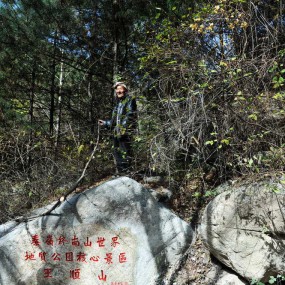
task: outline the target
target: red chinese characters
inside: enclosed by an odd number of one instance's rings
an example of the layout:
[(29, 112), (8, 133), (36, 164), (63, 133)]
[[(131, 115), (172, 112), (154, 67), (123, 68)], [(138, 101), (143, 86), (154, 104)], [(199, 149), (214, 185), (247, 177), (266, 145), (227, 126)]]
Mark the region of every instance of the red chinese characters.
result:
[(87, 262), (86, 259), (86, 254), (82, 252), (79, 252), (77, 255), (77, 261), (80, 262)]
[(55, 261), (60, 261), (61, 259), (61, 254), (57, 253), (53, 253), (52, 256), (52, 260)]
[(73, 270), (70, 270), (70, 278), (73, 279), (80, 279), (80, 270), (81, 269), (77, 268)]
[(98, 237), (98, 238), (97, 242), (99, 247), (105, 247), (104, 241), (105, 243), (105, 238), (103, 237)]
[(26, 260), (36, 260), (34, 253), (31, 252), (27, 252), (26, 250), (25, 259)]
[(101, 270), (101, 275), (98, 275), (98, 279), (104, 281), (108, 280), (107, 279), (107, 275), (105, 275), (103, 270)]
[(54, 244), (53, 236), (52, 235), (48, 235), (45, 242), (47, 246), (48, 245), (53, 246)]
[(112, 260), (112, 253), (106, 253), (106, 257), (103, 259), (105, 259), (107, 264), (109, 264), (113, 263)]
[(88, 237), (87, 238), (85, 242), (84, 241), (84, 246), (87, 247), (91, 247), (92, 246), (92, 242), (90, 241)]
[(66, 245), (64, 244), (68, 243), (68, 241), (65, 237), (61, 235), (60, 237), (59, 235), (58, 241), (58, 245)]
[[(57, 267), (59, 263), (67, 262), (74, 265), (80, 263), (83, 265), (89, 263), (94, 265), (98, 270), (97, 276), (98, 280), (105, 282), (107, 281), (107, 273), (102, 270), (102, 266), (117, 264), (127, 263), (127, 257), (126, 252), (121, 252), (116, 249), (121, 247), (118, 235), (107, 239), (103, 236), (99, 236), (93, 240), (88, 237), (81, 239), (75, 235), (67, 237), (63, 234), (58, 236), (49, 234), (44, 237), (40, 237), (37, 233), (31, 236), (31, 245), (38, 248), (38, 252), (33, 251), (25, 251), (24, 260), (28, 262), (34, 262), (39, 261), (51, 266), (43, 269), (43, 278), (51, 279), (52, 278), (58, 278), (58, 272), (53, 272), (53, 264)], [(77, 280), (81, 278), (82, 268), (75, 268), (70, 268), (69, 274), (67, 271), (64, 278), (68, 278), (68, 273), (70, 279)], [(112, 282), (107, 284), (118, 285), (128, 285), (128, 282)], [(87, 252), (83, 252), (84, 248)]]
[(71, 242), (73, 246), (80, 246), (80, 243), (78, 237), (74, 235)]
[(73, 262), (74, 261), (73, 256), (73, 252), (66, 252), (65, 254), (65, 258), (67, 262)]
[(40, 244), (39, 235), (35, 234), (36, 235), (32, 235), (32, 245), (37, 246), (41, 245)]
[(46, 262), (46, 258), (47, 254), (46, 252), (40, 252), (39, 255), (40, 260)]
[(90, 256), (90, 261), (98, 262), (100, 258), (99, 256), (92, 256), (91, 258)]
[(118, 241), (118, 237), (116, 236), (117, 237), (112, 237), (112, 239), (111, 246), (114, 247), (115, 247), (119, 244), (120, 244)]
[(53, 277), (52, 274), (52, 268), (45, 268), (44, 271), (44, 278), (52, 278)]
[[(84, 241), (80, 241), (78, 237), (75, 235), (69, 240), (63, 235), (56, 237), (50, 234), (46, 236), (46, 238), (42, 240), (44, 240), (44, 244), (53, 247), (58, 245), (62, 246), (71, 245), (74, 247), (80, 247), (83, 243), (84, 247), (92, 247), (93, 243), (88, 236)], [(38, 247), (42, 244), (41, 243), (40, 238), (38, 234), (33, 234), (31, 240), (31, 244)], [(120, 245), (119, 238), (118, 236), (114, 236), (113, 238), (112, 236), (110, 243), (111, 247), (116, 247)], [(106, 246), (105, 241), (106, 241), (105, 237), (98, 237), (96, 242), (98, 248), (104, 247)]]
[(123, 263), (127, 262), (126, 253), (124, 252), (122, 253), (120, 253), (119, 256), (119, 263)]

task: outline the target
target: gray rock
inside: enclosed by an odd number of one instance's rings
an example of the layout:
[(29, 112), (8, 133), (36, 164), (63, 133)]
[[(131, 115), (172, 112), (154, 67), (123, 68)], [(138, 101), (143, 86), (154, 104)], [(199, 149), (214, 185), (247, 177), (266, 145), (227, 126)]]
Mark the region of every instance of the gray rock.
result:
[(253, 278), (258, 279), (263, 281), (267, 281), (271, 275), (284, 274), (285, 270), (284, 256), (285, 248), (284, 237), (285, 239), (285, 191), (282, 183), (278, 181), (269, 180), (238, 186), (228, 186), (228, 191), (223, 192), (208, 204), (204, 212), (200, 229), (200, 233), (204, 243), (209, 249), (211, 253), (215, 256), (224, 264), (231, 268), (239, 274), (249, 280)]
[(172, 266), (177, 263), (191, 242), (192, 238), (192, 230), (188, 224), (176, 216), (170, 211), (155, 201), (151, 194), (138, 183), (130, 178), (123, 177), (107, 182), (95, 188), (90, 189), (67, 200), (49, 216), (34, 219), (25, 223), (2, 225), (0, 243), (0, 285), (27, 284), (40, 285), (53, 284), (81, 284), (88, 285), (101, 284), (146, 285), (163, 284), (163, 280)]
[(229, 273), (225, 271), (223, 271), (223, 272), (219, 277), (215, 285), (245, 285), (248, 284), (242, 281), (234, 274)]
[(246, 283), (243, 281), (236, 275), (224, 269), (217, 265), (218, 266), (213, 266), (210, 271), (206, 274), (206, 280), (205, 284), (210, 285), (247, 285), (248, 283), (249, 282)]
[(155, 199), (156, 201), (163, 202), (170, 200), (173, 194), (173, 192), (172, 191), (168, 189), (163, 187), (160, 187), (156, 189), (149, 189), (149, 190), (151, 194)]

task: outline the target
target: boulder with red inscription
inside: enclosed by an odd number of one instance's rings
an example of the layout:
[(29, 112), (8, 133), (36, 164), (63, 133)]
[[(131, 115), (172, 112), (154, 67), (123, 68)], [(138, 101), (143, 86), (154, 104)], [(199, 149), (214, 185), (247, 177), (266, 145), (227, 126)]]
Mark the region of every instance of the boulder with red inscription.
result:
[[(155, 200), (149, 192), (142, 185), (126, 176), (110, 181), (69, 198), (53, 211), (51, 215), (37, 218), (21, 223), (11, 222), (0, 226), (0, 284), (7, 285), (36, 284), (61, 284), (94, 285), (98, 284), (119, 285), (146, 285), (159, 284), (171, 274), (171, 269), (177, 264), (192, 241), (192, 231), (189, 225)], [(46, 209), (39, 209), (36, 213), (43, 213)]]

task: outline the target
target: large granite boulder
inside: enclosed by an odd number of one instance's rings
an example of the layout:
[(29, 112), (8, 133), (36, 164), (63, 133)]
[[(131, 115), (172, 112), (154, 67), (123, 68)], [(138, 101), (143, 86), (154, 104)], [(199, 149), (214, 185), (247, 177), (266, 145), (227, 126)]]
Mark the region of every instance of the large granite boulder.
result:
[(284, 240), (285, 234), (285, 199), (284, 182), (282, 178), (275, 180), (266, 180), (257, 182), (247, 183), (237, 186), (228, 186), (228, 190), (220, 194), (208, 204), (204, 212), (200, 228), (200, 232), (204, 243), (209, 249), (211, 253), (215, 256), (224, 264), (231, 268), (240, 275), (249, 280), (253, 278), (264, 281), (267, 281), (271, 275), (275, 276), (280, 273), (285, 274), (285, 256), (284, 258), (285, 246)]
[(150, 193), (134, 180), (124, 177), (107, 182), (77, 195), (73, 196), (66, 201), (50, 215), (38, 218), (22, 223), (11, 222), (0, 226), (0, 284), (5, 285), (21, 284), (32, 285), (63, 284), (92, 285), (97, 284), (120, 285), (143, 285), (162, 284), (190, 244), (192, 239), (192, 231), (189, 225), (155, 200)]

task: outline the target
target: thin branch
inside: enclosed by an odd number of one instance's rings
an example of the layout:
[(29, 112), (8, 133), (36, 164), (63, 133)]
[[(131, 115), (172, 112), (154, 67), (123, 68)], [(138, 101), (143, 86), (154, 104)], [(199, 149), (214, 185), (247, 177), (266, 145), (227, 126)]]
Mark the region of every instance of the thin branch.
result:
[(21, 217), (16, 219), (16, 222), (26, 222), (33, 219), (40, 217), (46, 216), (51, 214), (51, 212), (61, 205), (62, 202), (65, 201), (68, 196), (76, 190), (78, 186), (82, 183), (83, 180), (86, 175), (86, 172), (90, 163), (93, 158), (98, 147), (100, 134), (100, 127), (98, 126), (97, 138), (92, 152), (87, 163), (86, 163), (81, 175), (78, 180), (74, 183), (66, 193), (58, 199), (58, 200), (50, 209), (43, 213), (42, 214), (28, 217)]

